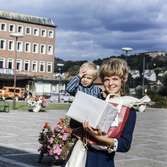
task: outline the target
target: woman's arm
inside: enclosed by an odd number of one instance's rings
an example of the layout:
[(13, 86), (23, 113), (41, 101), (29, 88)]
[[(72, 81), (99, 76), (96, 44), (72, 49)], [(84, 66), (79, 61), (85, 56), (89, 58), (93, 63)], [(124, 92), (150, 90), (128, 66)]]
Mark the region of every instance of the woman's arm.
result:
[(88, 133), (92, 136), (98, 141), (100, 145), (106, 146), (110, 148), (115, 148), (117, 149), (113, 151), (123, 152), (127, 152), (130, 148), (132, 140), (134, 127), (135, 127), (136, 119), (136, 111), (130, 111), (128, 118), (123, 131), (121, 137), (117, 138), (118, 139), (108, 137), (104, 135), (100, 132), (99, 131), (92, 128), (90, 126), (88, 122), (86, 122), (83, 124), (84, 128), (88, 131)]
[(115, 140), (112, 138), (110, 138), (102, 134), (102, 132), (97, 129), (92, 128), (89, 123), (90, 122), (85, 121), (83, 124), (84, 129), (90, 134), (88, 135), (90, 135), (95, 138), (98, 142), (98, 144), (105, 146), (108, 146), (114, 144), (113, 141)]
[(130, 111), (127, 122), (126, 123), (123, 131), (121, 136), (116, 140), (118, 140), (118, 144), (117, 151), (120, 152), (127, 152), (130, 148), (133, 136), (133, 132), (135, 127), (136, 121), (136, 112), (137, 111), (133, 110), (131, 111)]

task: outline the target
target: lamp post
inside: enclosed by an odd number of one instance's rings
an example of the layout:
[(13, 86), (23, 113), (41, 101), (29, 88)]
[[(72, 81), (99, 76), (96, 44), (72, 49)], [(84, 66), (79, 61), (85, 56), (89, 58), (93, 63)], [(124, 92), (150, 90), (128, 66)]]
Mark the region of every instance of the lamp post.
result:
[[(127, 61), (127, 57), (129, 52), (133, 50), (132, 48), (128, 47), (123, 47), (122, 50), (123, 51), (125, 52), (125, 60)], [(127, 86), (123, 86), (125, 87), (123, 88), (125, 93), (127, 89), (128, 91), (129, 89), (129, 84), (130, 84), (129, 82)], [(127, 63), (128, 63), (129, 62), (127, 62)]]
[(144, 96), (145, 92), (145, 77), (144, 79), (145, 71), (145, 54), (143, 54), (143, 64), (142, 62), (143, 66), (142, 75), (143, 73), (142, 78), (142, 96)]
[(58, 90), (58, 103), (60, 103), (60, 91), (61, 77), (61, 73), (62, 67), (65, 65), (61, 63), (58, 63), (57, 65), (59, 73), (59, 77)]
[(128, 56), (128, 53), (133, 50), (132, 48), (128, 47), (123, 47), (122, 49), (125, 53), (126, 56)]
[(13, 94), (14, 92), (13, 103), (13, 109), (15, 109), (16, 105), (16, 86), (17, 78), (16, 71), (16, 67), (17, 53), (17, 44), (18, 38), (22, 38), (23, 36), (23, 34), (19, 33), (12, 33), (9, 35), (15, 39), (15, 43), (14, 47), (15, 45), (14, 54), (14, 68), (13, 66), (14, 79), (13, 84), (14, 90)]

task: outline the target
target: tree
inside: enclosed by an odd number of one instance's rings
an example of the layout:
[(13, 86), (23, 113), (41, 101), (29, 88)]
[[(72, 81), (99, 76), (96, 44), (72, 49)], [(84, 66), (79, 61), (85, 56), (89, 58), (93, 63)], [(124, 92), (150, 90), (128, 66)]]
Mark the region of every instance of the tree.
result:
[(165, 72), (162, 78), (162, 84), (164, 84), (160, 87), (159, 91), (159, 94), (163, 96), (167, 96), (167, 72)]
[(73, 65), (75, 66), (71, 66), (68, 70), (68, 77), (72, 76), (77, 75), (79, 71), (80, 65)]

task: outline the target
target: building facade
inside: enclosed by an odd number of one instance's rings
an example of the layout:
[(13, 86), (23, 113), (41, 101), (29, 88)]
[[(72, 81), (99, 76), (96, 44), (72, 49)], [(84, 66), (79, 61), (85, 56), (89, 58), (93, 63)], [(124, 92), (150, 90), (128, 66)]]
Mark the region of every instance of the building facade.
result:
[[(16, 70), (17, 82), (17, 86), (33, 86), (36, 80), (39, 82), (40, 78), (48, 80), (52, 80), (53, 78), (54, 61), (55, 39), (55, 29), (56, 27), (52, 20), (47, 18), (33, 16), (4, 11), (0, 11), (0, 78), (1, 82), (0, 87), (1, 88), (5, 85), (12, 86), (14, 73)], [(15, 35), (17, 34), (22, 34), (19, 36)]]

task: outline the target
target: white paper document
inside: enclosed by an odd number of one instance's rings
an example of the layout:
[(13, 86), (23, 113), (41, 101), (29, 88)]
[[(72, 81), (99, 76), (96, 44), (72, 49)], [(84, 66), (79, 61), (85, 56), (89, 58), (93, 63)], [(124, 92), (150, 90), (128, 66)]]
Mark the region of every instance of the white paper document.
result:
[(111, 126), (116, 116), (117, 112), (117, 108), (116, 108), (111, 104), (103, 100), (97, 98), (93, 96), (87, 94), (80, 91), (78, 91), (75, 97), (73, 102), (70, 107), (66, 115), (70, 117), (79, 122), (83, 123), (84, 121), (88, 121), (93, 128), (97, 128), (106, 133)]

